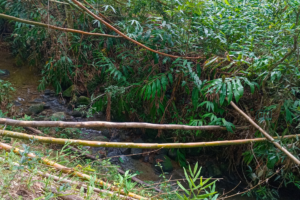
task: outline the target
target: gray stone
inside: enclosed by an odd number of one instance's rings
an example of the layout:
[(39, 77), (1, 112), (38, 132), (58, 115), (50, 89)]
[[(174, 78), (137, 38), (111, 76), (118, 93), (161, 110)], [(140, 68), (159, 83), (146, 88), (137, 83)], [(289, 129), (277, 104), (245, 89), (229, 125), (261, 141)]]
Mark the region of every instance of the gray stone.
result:
[(21, 103), (17, 101), (13, 101), (13, 104), (16, 106), (21, 106), (22, 104)]
[(110, 131), (107, 129), (103, 129), (102, 131), (101, 129), (101, 134), (109, 138), (110, 138)]
[(159, 154), (163, 155), (167, 155), (168, 153), (168, 149), (165, 149), (163, 148), (159, 150), (158, 153)]
[(64, 112), (55, 112), (57, 113), (53, 113), (51, 117), (52, 120), (55, 121), (61, 121), (65, 120), (66, 116)]
[(36, 99), (35, 99), (31, 101), (28, 102), (32, 104), (38, 103), (42, 103), (44, 101), (42, 99), (38, 98)]
[(29, 115), (36, 114), (37, 114), (43, 111), (44, 109), (44, 104), (34, 104), (36, 105), (31, 105), (28, 109), (27, 113), (25, 113)]
[(0, 72), (0, 77), (5, 77), (10, 75), (10, 72), (9, 71), (5, 69), (1, 69)]
[[(143, 150), (141, 149), (136, 148), (132, 148), (131, 150), (131, 154), (139, 154), (137, 155), (132, 155), (132, 158), (135, 159), (140, 159), (142, 156)], [(144, 141), (140, 138), (133, 141), (135, 143), (144, 143)]]
[(76, 117), (81, 117), (82, 116), (82, 112), (75, 110), (73, 110), (70, 114), (71, 116)]
[(76, 104), (77, 106), (80, 105), (89, 105), (90, 103), (90, 98), (83, 96), (79, 96), (81, 97), (78, 97)]
[[(155, 170), (156, 171), (160, 173), (162, 173), (162, 169), (164, 173), (165, 172), (172, 172), (173, 170), (173, 166), (170, 158), (166, 155), (158, 155), (154, 157), (154, 162), (155, 160), (154, 164)], [(158, 163), (162, 166), (160, 167), (155, 165), (158, 165)]]
[(47, 89), (44, 91), (45, 96), (46, 95), (55, 95), (55, 92), (51, 90)]
[(177, 149), (169, 149), (168, 154), (167, 154), (171, 159), (175, 160), (177, 157)]

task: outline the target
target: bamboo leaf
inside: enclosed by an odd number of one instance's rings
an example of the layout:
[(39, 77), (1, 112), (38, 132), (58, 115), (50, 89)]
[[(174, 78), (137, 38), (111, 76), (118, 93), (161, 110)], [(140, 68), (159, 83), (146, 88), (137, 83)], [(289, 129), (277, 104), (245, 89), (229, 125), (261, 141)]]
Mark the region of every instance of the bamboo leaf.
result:
[(198, 108), (197, 107), (197, 105), (199, 97), (199, 91), (197, 87), (194, 87), (193, 91), (192, 92), (192, 102), (194, 106), (194, 109)]
[(220, 94), (220, 104), (221, 106), (224, 102), (226, 95), (226, 83), (222, 83), (222, 88)]
[(227, 84), (227, 91), (228, 103), (230, 103), (232, 99), (233, 95), (232, 89), (232, 85), (230, 81), (228, 81)]

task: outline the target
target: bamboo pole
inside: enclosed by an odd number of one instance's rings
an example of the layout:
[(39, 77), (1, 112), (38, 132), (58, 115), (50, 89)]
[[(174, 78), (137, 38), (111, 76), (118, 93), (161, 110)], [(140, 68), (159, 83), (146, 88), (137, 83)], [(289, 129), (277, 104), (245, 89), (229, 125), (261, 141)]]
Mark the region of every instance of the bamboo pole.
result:
[[(86, 127), (93, 128), (97, 127), (116, 128), (137, 128), (160, 129), (171, 129), (194, 130), (222, 130), (227, 131), (226, 127), (218, 126), (214, 125), (204, 126), (191, 126), (187, 125), (169, 124), (155, 124), (149, 123), (127, 122), (121, 123), (115, 122), (99, 121), (77, 122), (50, 121), (26, 121), (16, 120), (4, 118), (0, 118), (0, 124), (4, 124), (13, 126), (32, 127), (51, 127), (74, 128), (88, 128)], [(248, 126), (243, 126), (239, 127), (236, 127), (237, 130), (241, 130), (248, 129)]]
[(98, 16), (96, 15), (79, 2), (76, 0), (72, 0), (72, 2), (79, 6), (81, 8), (94, 18), (97, 20), (98, 20), (105, 25), (110, 29), (117, 33), (126, 39), (130, 41), (143, 48), (155, 53), (165, 56), (173, 58), (191, 59), (197, 59), (204, 58), (200, 56), (196, 57), (191, 57), (177, 56), (161, 52), (155, 50), (150, 48), (143, 44), (129, 37), (107, 22)]
[[(64, 177), (60, 177), (47, 173), (48, 172), (37, 171), (37, 175), (38, 174), (41, 176), (52, 179), (58, 182), (59, 183), (68, 183), (76, 186), (80, 188), (81, 187), (85, 188), (83, 189), (88, 189), (88, 186), (82, 182), (74, 181), (67, 179)], [(120, 195), (116, 193), (110, 191), (97, 188), (93, 188), (94, 192), (101, 193), (105, 193), (111, 196), (117, 196), (123, 198), (127, 200), (134, 200), (134, 198), (129, 198), (128, 196)], [(13, 165), (16, 166), (20, 166), (18, 163), (14, 162), (13, 161)], [(5, 160), (4, 158), (0, 157), (0, 161), (4, 162)], [(26, 167), (25, 167), (26, 169), (28, 168)], [(30, 172), (29, 169), (28, 171)]]
[[(279, 144), (279, 143), (274, 140), (277, 138), (274, 138), (271, 136), (264, 130), (258, 125), (245, 113), (240, 109), (239, 108), (232, 100), (230, 103), (232, 107), (236, 110), (244, 117), (256, 128), (266, 137), (266, 139), (273, 143), (275, 147), (276, 146), (279, 149), (284, 153), (298, 165), (300, 165), (300, 161), (286, 149)], [(227, 100), (228, 102), (228, 99)]]
[(7, 15), (0, 13), (0, 18), (2, 18), (15, 21), (21, 22), (27, 24), (38, 26), (42, 27), (49, 28), (62, 31), (65, 32), (69, 32), (81, 34), (87, 35), (98, 36), (106, 37), (121, 38), (121, 36), (105, 34), (97, 33), (87, 32), (79, 30), (67, 28), (63, 28), (52, 25), (39, 22), (32, 21), (19, 18)]
[[(99, 161), (102, 159), (97, 158), (95, 158), (97, 157), (90, 154), (85, 153), (78, 149), (73, 147), (71, 147), (71, 150), (74, 152), (80, 153), (81, 155), (85, 157), (93, 160)], [(150, 187), (151, 185), (141, 180), (136, 177), (132, 177), (131, 180), (136, 182), (143, 186)], [(117, 168), (117, 170), (119, 173), (124, 175), (125, 173), (126, 172), (119, 168)], [(157, 191), (158, 192), (163, 192), (162, 190), (155, 187), (153, 189)]]
[[(263, 142), (268, 140), (265, 138), (246, 139), (218, 141), (206, 142), (181, 143), (160, 143), (162, 144), (154, 143), (137, 143), (115, 142), (92, 141), (82, 140), (68, 139), (48, 137), (36, 136), (30, 135), (23, 133), (1, 130), (0, 135), (9, 137), (36, 141), (44, 143), (60, 144), (63, 145), (68, 144), (76, 146), (81, 145), (83, 146), (100, 147), (127, 148), (155, 149), (156, 148), (183, 148), (206, 147), (219, 146), (232, 145), (236, 145), (247, 144), (253, 142)], [(295, 138), (300, 136), (300, 134), (295, 135), (287, 135), (279, 138), (275, 137), (273, 139), (290, 138)]]
[[(94, 179), (91, 176), (77, 171), (71, 168), (69, 168), (54, 162), (50, 160), (45, 158), (41, 158), (41, 160), (43, 163), (56, 169), (63, 172), (64, 173), (79, 177), (80, 178), (90, 181), (92, 179)], [(96, 183), (102, 186), (104, 186), (110, 189), (115, 191), (120, 192), (120, 194), (126, 195), (133, 198), (140, 199), (149, 199), (141, 196), (130, 192), (127, 194), (121, 189), (103, 181), (99, 179), (96, 179), (95, 182)], [(7, 151), (12, 151), (17, 154), (20, 155), (24, 151), (17, 148), (14, 148), (11, 146), (0, 142), (0, 149), (3, 149)], [(36, 156), (34, 153), (30, 153), (26, 155), (31, 158), (36, 158)]]

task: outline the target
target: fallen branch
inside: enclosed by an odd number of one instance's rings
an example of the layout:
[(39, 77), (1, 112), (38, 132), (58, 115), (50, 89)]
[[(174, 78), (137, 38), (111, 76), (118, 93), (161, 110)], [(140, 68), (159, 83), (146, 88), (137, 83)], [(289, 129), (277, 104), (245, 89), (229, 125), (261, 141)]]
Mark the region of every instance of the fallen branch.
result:
[(81, 34), (88, 35), (99, 36), (106, 37), (121, 38), (120, 36), (114, 35), (105, 34), (97, 33), (87, 32), (79, 30), (67, 28), (63, 28), (48, 24), (44, 24), (44, 23), (27, 20), (11, 16), (0, 13), (0, 18), (2, 18), (15, 21), (21, 22), (27, 24), (38, 26), (42, 27), (49, 28), (62, 31), (65, 32), (69, 32)]
[[(41, 158), (41, 160), (43, 163), (56, 169), (63, 172), (64, 173), (72, 175), (89, 181), (93, 179), (91, 176), (77, 171), (71, 168), (69, 168), (54, 162), (50, 160), (45, 158)], [(122, 194), (133, 198), (140, 199), (149, 199), (136, 194), (129, 192), (127, 195), (123, 190), (123, 189), (116, 187), (99, 179), (96, 179), (95, 182), (96, 183), (102, 186), (106, 186), (105, 187), (118, 192)], [(12, 151), (20, 156), (24, 151), (17, 148), (14, 148), (11, 146), (0, 142), (0, 149), (3, 149), (7, 151)], [(30, 153), (26, 155), (31, 158), (36, 158), (36, 156), (34, 153)]]
[[(277, 138), (274, 138), (271, 136), (264, 130), (258, 125), (245, 113), (240, 109), (238, 107), (232, 100), (230, 103), (233, 107), (236, 110), (244, 117), (256, 128), (266, 137), (266, 139), (273, 143), (274, 145), (284, 153), (298, 165), (300, 165), (300, 161), (294, 156), (286, 149), (279, 144), (279, 143), (274, 140)], [(228, 102), (228, 99), (227, 100)]]
[[(28, 135), (28, 134), (10, 131), (2, 130), (0, 133), (0, 135), (15, 138), (30, 140), (46, 143), (59, 144), (63, 145), (68, 144), (76, 146), (81, 145), (81, 146), (102, 147), (126, 148), (154, 149), (159, 148), (188, 148), (201, 147), (218, 146), (233, 145), (237, 145), (246, 144), (254, 142), (263, 142), (269, 140), (265, 138), (246, 139), (234, 140), (215, 141), (209, 142), (204, 142), (182, 143), (160, 143), (162, 144), (154, 143), (137, 143), (115, 142), (92, 141), (82, 140), (68, 139), (48, 137)], [(300, 133), (296, 135), (288, 135), (281, 137), (275, 137), (271, 139), (293, 138), (300, 137)]]
[[(214, 125), (202, 126), (191, 126), (187, 125), (169, 124), (154, 124), (150, 123), (128, 122), (120, 123), (116, 122), (98, 121), (78, 122), (74, 122), (52, 121), (26, 121), (16, 120), (4, 118), (0, 118), (0, 124), (4, 124), (13, 126), (32, 127), (51, 127), (74, 128), (88, 128), (86, 127), (93, 128), (97, 127), (116, 128), (137, 128), (160, 129), (171, 129), (194, 130), (222, 130), (227, 131), (226, 127), (218, 126)], [(236, 127), (236, 130), (241, 130), (248, 129), (248, 126), (243, 126), (239, 127)]]
[[(78, 182), (67, 179), (50, 174), (46, 172), (37, 171), (37, 174), (44, 177), (53, 179), (54, 180), (59, 182), (57, 183), (68, 183), (76, 186), (80, 188), (88, 189), (88, 186), (85, 184), (81, 182)], [(110, 191), (97, 188), (93, 188), (94, 192), (101, 193), (105, 193), (110, 195), (111, 196), (115, 196), (123, 198), (127, 200), (134, 200), (134, 198), (130, 198), (126, 196), (117, 194)], [(17, 166), (21, 166), (19, 164), (14, 162), (13, 165)], [(5, 161), (5, 159), (1, 157), (0, 156), (0, 161)], [(57, 191), (53, 191), (51, 187), (52, 192), (57, 194)], [(72, 197), (74, 195), (67, 195)], [(65, 195), (64, 193), (64, 197), (67, 197)], [(73, 199), (71, 198), (71, 200), (75, 200)], [(62, 198), (64, 198), (63, 197), (59, 197)], [(44, 185), (43, 187), (45, 188)], [(60, 195), (62, 195), (61, 193)]]
[[(94, 156), (90, 154), (85, 153), (76, 148), (73, 147), (69, 148), (73, 151), (81, 154), (87, 158), (94, 160), (101, 160), (99, 159)], [(148, 187), (151, 186), (150, 184), (146, 183), (143, 181), (135, 177), (132, 177), (131, 179), (136, 182), (140, 184)], [(119, 173), (124, 175), (125, 173), (124, 171), (119, 168), (117, 168), (117, 170)], [(158, 192), (162, 192), (163, 191), (157, 188), (152, 188)]]
[(73, 4), (74, 3), (89, 14), (90, 15), (97, 20), (98, 20), (105, 25), (110, 29), (117, 33), (126, 39), (136, 44), (141, 47), (146, 49), (152, 52), (165, 56), (173, 58), (191, 59), (197, 59), (204, 58), (200, 56), (198, 57), (189, 57), (177, 56), (161, 52), (155, 50), (148, 47), (133, 39), (129, 37), (107, 22), (98, 16), (96, 15), (79, 2), (76, 0), (72, 0)]

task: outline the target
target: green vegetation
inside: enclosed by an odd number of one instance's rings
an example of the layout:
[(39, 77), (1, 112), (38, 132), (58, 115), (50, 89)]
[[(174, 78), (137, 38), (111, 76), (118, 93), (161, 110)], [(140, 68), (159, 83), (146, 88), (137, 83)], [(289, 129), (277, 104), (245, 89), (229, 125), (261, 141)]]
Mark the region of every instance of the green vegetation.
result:
[[(10, 16), (60, 27), (108, 35), (104, 36), (91, 35), (60, 31), (43, 25), (31, 25), (6, 18), (0, 18), (0, 33), (11, 30), (10, 35), (4, 38), (10, 45), (17, 65), (26, 65), (40, 69), (42, 75), (39, 90), (44, 91), (49, 85), (68, 100), (69, 106), (89, 117), (96, 113), (102, 112), (106, 114), (107, 121), (125, 121), (148, 122), (166, 124), (188, 124), (193, 126), (218, 125), (226, 127), (228, 132), (190, 131), (183, 130), (167, 131), (145, 131), (146, 135), (153, 140), (159, 137), (162, 141), (175, 142), (213, 141), (262, 137), (261, 133), (252, 128), (245, 130), (236, 130), (235, 126), (244, 126), (250, 124), (228, 104), (233, 101), (272, 136), (281, 136), (299, 133), (300, 127), (300, 71), (299, 64), (300, 0), (229, 0), (214, 0), (208, 1), (194, 0), (84, 0), (79, 2), (130, 38), (158, 52), (150, 51), (118, 34), (78, 6), (75, 0), (34, 0), (22, 1), (0, 0), (0, 13)], [(244, 170), (245, 179), (250, 190), (245, 194), (260, 199), (278, 199), (278, 192), (268, 184), (260, 183), (271, 177), (276, 187), (296, 187), (300, 189), (299, 171), (296, 165), (272, 144), (265, 142), (231, 147), (226, 149), (222, 147), (198, 149), (197, 153), (208, 153), (212, 156), (226, 160), (229, 169), (234, 169), (238, 166)], [(186, 175), (191, 191), (187, 191), (181, 186), (188, 197), (178, 195), (183, 199), (192, 199), (198, 195), (194, 179), (198, 175), (196, 166), (194, 171), (190, 170), (191, 176)], [(291, 139), (275, 141), (286, 148), (299, 159), (299, 142), (297, 137), (296, 141)], [(5, 113), (10, 85), (1, 80), (0, 85), (0, 102), (2, 106), (1, 113)], [(177, 162), (186, 167), (189, 149), (176, 150)], [(118, 183), (127, 191), (134, 189), (134, 184), (128, 182), (130, 175), (118, 178)], [(73, 138), (74, 131), (57, 129), (57, 137)], [(215, 189), (211, 188), (209, 194), (214, 193)], [(174, 56), (166, 56), (157, 52), (168, 54)], [(63, 116), (54, 116), (54, 120)]]

